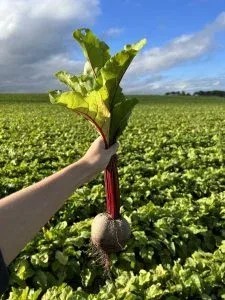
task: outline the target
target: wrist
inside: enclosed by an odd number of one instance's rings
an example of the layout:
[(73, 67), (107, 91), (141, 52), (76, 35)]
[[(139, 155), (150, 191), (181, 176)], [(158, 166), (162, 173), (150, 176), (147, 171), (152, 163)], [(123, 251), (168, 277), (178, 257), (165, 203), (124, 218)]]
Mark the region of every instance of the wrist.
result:
[(91, 177), (97, 175), (97, 173), (101, 171), (100, 169), (99, 171), (99, 164), (97, 160), (88, 158), (84, 156), (84, 157), (81, 158), (77, 163), (81, 165), (82, 167), (83, 165), (84, 172), (89, 176), (87, 177)]

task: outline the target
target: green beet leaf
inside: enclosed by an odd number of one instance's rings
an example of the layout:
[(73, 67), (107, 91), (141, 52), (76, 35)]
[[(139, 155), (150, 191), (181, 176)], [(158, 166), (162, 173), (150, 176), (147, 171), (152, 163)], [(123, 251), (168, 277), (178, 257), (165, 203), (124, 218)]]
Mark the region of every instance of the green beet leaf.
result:
[(91, 68), (93, 72), (94, 76), (97, 76), (99, 69), (103, 67), (106, 62), (110, 59), (109, 49), (108, 45), (104, 42), (99, 40), (92, 32), (90, 29), (84, 28), (83, 28), (76, 30), (73, 34), (73, 36), (77, 41), (79, 43), (83, 50), (84, 55), (90, 64)]
[(143, 39), (137, 43), (130, 45), (126, 45), (122, 51), (110, 57), (108, 44), (100, 40), (88, 29), (83, 28), (76, 30), (73, 34), (74, 38), (78, 41), (82, 48), (87, 61), (85, 62), (83, 74), (78, 76), (69, 74), (65, 71), (60, 71), (56, 73), (56, 77), (63, 83), (69, 87), (70, 91), (63, 92), (58, 90), (49, 92), (50, 102), (55, 103), (62, 104), (80, 114), (93, 124), (103, 138), (107, 147), (114, 143), (122, 133), (126, 126), (129, 118), (134, 107), (137, 103), (137, 99), (126, 99), (119, 84), (123, 76), (133, 59), (145, 44), (147, 40)]
[(87, 97), (83, 97), (80, 93), (76, 92), (63, 92), (53, 91), (49, 93), (50, 99), (52, 103), (57, 103), (66, 105), (68, 108), (72, 109), (78, 113), (82, 115), (94, 125), (98, 131), (102, 136), (109, 136), (110, 114), (106, 105), (108, 98), (108, 94), (106, 89), (103, 86), (100, 90), (90, 92)]
[(12, 292), (11, 290), (8, 300), (36, 300), (40, 299), (40, 295), (42, 292), (42, 290), (40, 289), (37, 290), (31, 289), (27, 286), (27, 287), (23, 289), (19, 288), (18, 289), (14, 288), (12, 288)]
[(67, 85), (72, 90), (79, 93), (83, 96), (86, 96), (88, 92), (94, 89), (94, 81), (92, 76), (84, 75), (78, 76), (72, 75), (68, 73), (65, 71), (60, 71), (55, 74), (58, 79), (63, 83)]
[(121, 135), (127, 124), (127, 122), (135, 105), (139, 102), (138, 101), (136, 98), (132, 98), (134, 99), (126, 100), (124, 102), (118, 103), (113, 107), (111, 115), (110, 132), (109, 134), (110, 138), (110, 142), (113, 143), (115, 142), (114, 137), (117, 137)]
[(107, 86), (107, 87), (109, 91), (111, 103), (111, 108), (113, 108), (115, 98), (115, 94), (118, 88), (122, 78), (133, 59), (141, 48), (145, 45), (146, 41), (146, 39), (142, 39), (142, 40), (135, 44), (125, 46), (123, 50), (110, 58), (102, 68), (100, 71), (100, 74), (96, 80), (100, 85)]

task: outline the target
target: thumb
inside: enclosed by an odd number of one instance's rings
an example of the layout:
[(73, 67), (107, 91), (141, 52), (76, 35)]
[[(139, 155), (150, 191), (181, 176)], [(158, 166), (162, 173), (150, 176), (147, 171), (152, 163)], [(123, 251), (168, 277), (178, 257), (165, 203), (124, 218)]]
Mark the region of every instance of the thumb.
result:
[(109, 155), (114, 156), (112, 155), (116, 154), (117, 151), (119, 146), (118, 142), (117, 142), (111, 146), (107, 151), (108, 151)]

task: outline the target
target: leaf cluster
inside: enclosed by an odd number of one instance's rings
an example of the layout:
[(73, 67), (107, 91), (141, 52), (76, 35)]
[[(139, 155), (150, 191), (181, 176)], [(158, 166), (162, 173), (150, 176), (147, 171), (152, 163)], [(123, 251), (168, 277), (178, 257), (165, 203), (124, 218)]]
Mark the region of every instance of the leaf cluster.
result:
[(133, 107), (137, 104), (137, 99), (126, 99), (119, 84), (122, 78), (133, 59), (146, 42), (145, 38), (133, 45), (126, 45), (123, 50), (111, 56), (109, 52), (109, 48), (107, 44), (99, 39), (90, 29), (84, 28), (74, 31), (73, 36), (80, 45), (87, 60), (84, 66), (83, 74), (78, 76), (69, 74), (65, 71), (60, 71), (56, 73), (56, 77), (63, 83), (69, 87), (70, 91), (64, 92), (58, 90), (49, 92), (50, 99), (52, 103), (59, 103), (64, 105), (82, 115), (94, 125), (97, 130), (103, 137), (106, 145), (111, 146), (122, 133), (125, 128)]

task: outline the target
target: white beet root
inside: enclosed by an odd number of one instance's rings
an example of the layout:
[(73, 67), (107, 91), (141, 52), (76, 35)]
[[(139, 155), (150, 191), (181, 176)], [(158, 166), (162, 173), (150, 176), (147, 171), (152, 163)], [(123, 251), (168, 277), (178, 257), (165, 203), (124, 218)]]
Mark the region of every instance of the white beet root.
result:
[(124, 247), (129, 238), (130, 238), (131, 232), (129, 224), (125, 218), (121, 217), (117, 219), (112, 219), (109, 214), (105, 213), (99, 213), (94, 219), (92, 223), (91, 232), (91, 239), (93, 244), (97, 249), (101, 249), (107, 253), (117, 252), (122, 251)]

